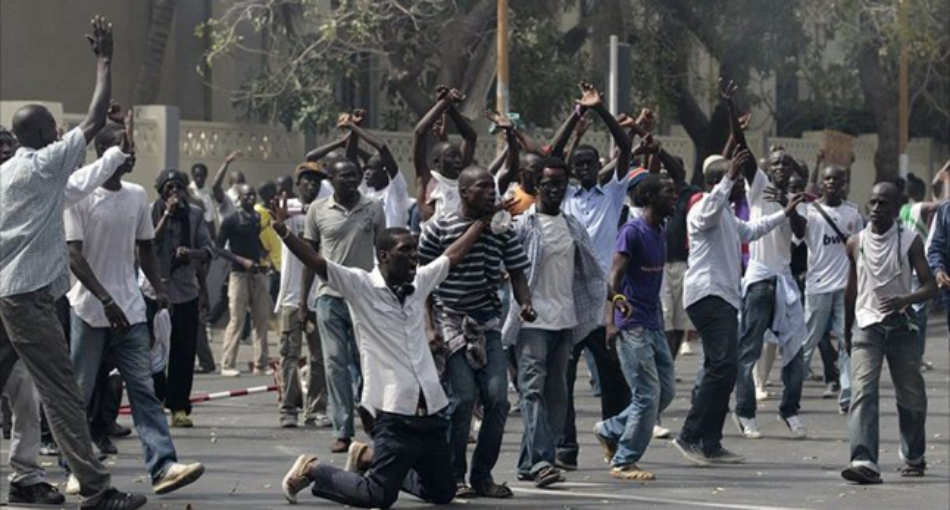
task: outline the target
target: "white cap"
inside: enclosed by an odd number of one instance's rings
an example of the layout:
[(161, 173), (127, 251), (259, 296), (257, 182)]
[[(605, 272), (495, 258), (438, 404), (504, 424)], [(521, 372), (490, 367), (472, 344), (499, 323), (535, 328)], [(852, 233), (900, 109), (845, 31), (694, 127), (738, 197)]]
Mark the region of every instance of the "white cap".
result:
[(716, 164), (722, 162), (727, 162), (727, 159), (720, 155), (712, 155), (707, 157), (704, 161), (703, 166), (703, 174), (707, 175), (711, 167)]

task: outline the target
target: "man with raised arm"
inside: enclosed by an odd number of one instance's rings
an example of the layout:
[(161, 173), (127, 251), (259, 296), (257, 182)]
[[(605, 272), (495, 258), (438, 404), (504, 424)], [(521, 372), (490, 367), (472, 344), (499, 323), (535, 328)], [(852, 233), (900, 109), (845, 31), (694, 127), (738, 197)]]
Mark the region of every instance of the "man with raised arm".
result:
[(449, 276), (450, 270), (459, 266), (486, 229), (492, 210), (486, 210), (439, 256), (425, 266), (420, 266), (414, 236), (405, 228), (389, 228), (382, 231), (375, 244), (379, 266), (369, 272), (330, 261), (290, 231), (284, 223), (286, 216), (286, 203), (274, 210), (274, 228), (291, 252), (350, 304), (353, 326), (359, 337), (359, 349), (366, 378), (361, 403), (376, 418), (373, 430), (374, 452), (371, 466), (363, 474), (348, 472), (321, 462), (316, 456), (304, 454), (298, 457), (282, 482), (284, 496), (291, 503), (296, 503), (298, 493), (310, 485), (313, 495), (347, 505), (365, 508), (390, 508), (401, 489), (434, 504), (448, 504), (455, 496), (455, 480), (451, 468), (451, 452), (446, 439), (449, 427), (447, 415), (448, 400), (442, 388), (424, 331), (425, 300), (431, 291)]
[(362, 128), (360, 124), (365, 115), (365, 110), (355, 110), (341, 126), (351, 132), (350, 136), (352, 151), (358, 151), (358, 141), (363, 140), (374, 149), (375, 153), (368, 158), (363, 166), (363, 180), (360, 185), (360, 191), (363, 195), (380, 202), (385, 214), (387, 227), (408, 227), (409, 217), (409, 200), (407, 183), (387, 145)]
[(703, 374), (680, 434), (672, 443), (692, 463), (699, 465), (742, 463), (744, 458), (724, 448), (721, 443), (723, 426), (729, 407), (729, 399), (737, 377), (738, 355), (738, 311), (741, 299), (741, 269), (740, 244), (750, 242), (761, 237), (784, 222), (802, 197), (791, 200), (784, 210), (772, 214), (756, 222), (746, 223), (737, 219), (730, 206), (742, 196), (744, 188), (735, 184), (742, 172), (755, 169), (755, 158), (743, 148), (729, 164), (720, 156), (711, 156), (703, 166), (708, 193), (694, 205), (687, 215), (687, 226), (690, 243), (689, 264), (685, 279), (684, 305), (689, 316), (702, 338), (704, 357)]
[[(610, 171), (603, 171), (597, 150), (589, 145), (578, 145), (571, 156), (573, 175), (579, 182), (568, 187), (561, 209), (586, 227), (595, 255), (604, 275), (609, 274), (618, 229), (618, 225), (629, 182), (629, 166), (632, 149), (631, 141), (617, 120), (607, 111), (600, 93), (589, 83), (581, 83), (582, 98), (577, 101), (576, 110), (566, 122), (552, 144), (552, 156), (561, 157), (568, 138), (574, 127), (587, 110), (592, 110), (604, 121), (619, 150), (616, 167)], [(619, 414), (627, 407), (630, 393), (616, 357), (608, 352), (605, 327), (598, 327), (585, 339), (574, 345), (568, 373), (568, 409), (563, 437), (557, 453), (558, 466), (569, 470), (576, 469), (579, 446), (577, 439), (573, 391), (578, 361), (584, 348), (589, 348), (594, 357), (601, 386), (601, 415), (603, 419)]]
[(54, 303), (69, 287), (63, 218), (64, 193), (69, 176), (85, 159), (86, 146), (105, 125), (110, 102), (113, 46), (112, 27), (100, 16), (92, 21), (93, 35), (87, 36), (97, 57), (97, 80), (88, 114), (79, 126), (57, 141), (56, 122), (48, 110), (40, 105), (29, 105), (18, 110), (13, 119), (13, 131), (21, 145), (15, 156), (0, 167), (0, 202), (5, 206), (0, 221), (0, 301), (0, 393), (17, 358), (22, 359), (46, 407), (53, 434), (71, 470), (81, 483), (82, 508), (135, 509), (147, 503), (144, 496), (121, 493), (111, 488), (109, 473), (93, 454), (83, 401), (72, 369), (63, 332), (56, 317)]
[[(434, 218), (438, 218), (458, 210), (460, 206), (460, 196), (458, 179), (461, 171), (473, 164), (477, 139), (477, 135), (465, 117), (461, 115), (456, 106), (466, 99), (461, 91), (442, 86), (437, 89), (437, 101), (430, 111), (420, 120), (415, 129), (413, 143), (413, 163), (416, 169), (418, 202), (424, 222)], [(455, 123), (463, 139), (461, 146), (449, 141), (441, 141), (435, 144), (430, 152), (427, 152), (426, 139), (438, 119), (442, 119), (444, 113)], [(435, 183), (433, 190), (429, 191), (430, 184), (434, 179)]]

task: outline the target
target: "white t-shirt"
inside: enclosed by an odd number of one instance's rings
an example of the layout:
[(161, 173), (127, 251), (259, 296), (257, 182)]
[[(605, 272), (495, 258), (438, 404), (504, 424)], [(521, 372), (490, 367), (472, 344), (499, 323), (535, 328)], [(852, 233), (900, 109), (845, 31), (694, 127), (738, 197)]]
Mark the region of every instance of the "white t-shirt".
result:
[(235, 211), (235, 206), (228, 194), (224, 194), (224, 200), (219, 205), (214, 198), (213, 192), (207, 187), (199, 189), (193, 181), (189, 185), (192, 194), (201, 200), (204, 206), (204, 221), (208, 223), (213, 223), (215, 228), (218, 229), (223, 219), (231, 214)]
[[(777, 272), (788, 271), (791, 261), (791, 246), (793, 234), (789, 222), (785, 222), (756, 241), (750, 244), (750, 260), (755, 261)], [(754, 223), (785, 209), (779, 203), (767, 201), (763, 192), (770, 184), (769, 178), (762, 170), (758, 170), (754, 182), (748, 183), (748, 199), (750, 207), (750, 223)]]
[(435, 201), (434, 213), (430, 220), (439, 218), (449, 213), (459, 210), (461, 202), (457, 179), (449, 179), (443, 176), (439, 172), (431, 171), (433, 185), (432, 185), (428, 195), (430, 201)]
[(389, 184), (384, 188), (378, 191), (370, 186), (366, 185), (365, 180), (360, 186), (360, 190), (362, 194), (370, 198), (380, 201), (383, 206), (386, 219), (386, 228), (399, 227), (408, 228), (410, 203), (409, 202), (407, 184), (401, 172), (397, 172), (396, 177), (390, 180)]
[[(110, 191), (100, 187), (80, 202), (64, 211), (64, 221), (67, 241), (81, 241), (83, 245), (83, 254), (99, 281), (123, 311), (130, 324), (144, 323), (146, 319), (146, 306), (136, 279), (135, 266), (135, 255), (136, 241), (154, 240), (154, 230), (147, 194), (144, 188), (134, 183), (123, 182), (120, 191)], [(89, 325), (96, 328), (108, 328), (110, 324), (98, 299), (78, 281), (66, 295), (76, 314)]]
[[(808, 248), (808, 266), (805, 290), (806, 295), (813, 295), (843, 290), (847, 284), (850, 268), (846, 240), (841, 240), (834, 230), (823, 217), (815, 204), (809, 204), (806, 213), (807, 223), (804, 240)], [(825, 212), (834, 221), (841, 233), (849, 237), (864, 228), (864, 221), (857, 209), (846, 202), (836, 207), (821, 205)]]
[(575, 249), (573, 240), (563, 214), (552, 216), (538, 213), (537, 217), (542, 229), (542, 256), (541, 265), (532, 298), (537, 317), (536, 322), (523, 324), (523, 328), (550, 330), (559, 330), (573, 328), (577, 323), (573, 292), (573, 281)]

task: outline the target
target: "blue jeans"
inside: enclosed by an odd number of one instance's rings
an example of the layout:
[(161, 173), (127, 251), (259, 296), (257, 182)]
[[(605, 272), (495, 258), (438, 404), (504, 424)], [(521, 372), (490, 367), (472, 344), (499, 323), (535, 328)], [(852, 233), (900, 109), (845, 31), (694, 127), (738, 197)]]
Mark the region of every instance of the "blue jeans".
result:
[(521, 409), (524, 425), (518, 468), (519, 474), (535, 476), (544, 468), (554, 465), (557, 445), (562, 435), (567, 411), (567, 370), (572, 350), (571, 330), (556, 331), (522, 328), (515, 345), (517, 361)]
[(126, 386), (134, 424), (144, 450), (146, 465), (153, 482), (161, 478), (168, 467), (178, 460), (161, 404), (154, 391), (150, 359), (150, 340), (147, 326), (144, 322), (132, 325), (124, 335), (115, 335), (110, 328), (94, 328), (73, 313), (71, 317), (71, 358), (79, 387), (87, 406), (91, 401), (103, 353), (108, 349), (111, 358), (121, 374)]
[[(776, 295), (776, 279), (773, 277), (750, 285), (742, 302), (741, 322), (738, 349), (738, 373), (736, 385), (736, 412), (739, 417), (754, 418), (757, 406), (753, 373), (756, 362), (760, 359), (764, 341), (764, 333), (772, 325)], [(783, 364), (781, 376), (784, 388), (779, 411), (783, 418), (797, 415), (799, 410), (804, 379), (804, 370), (803, 353), (801, 348), (793, 359)]]
[(675, 395), (674, 363), (664, 331), (637, 327), (629, 330), (621, 330), (618, 343), (618, 353), (625, 377), (632, 392), (630, 405), (622, 413), (603, 422), (601, 432), (608, 438), (619, 445), (611, 462), (611, 466), (621, 466), (637, 462), (645, 452), (651, 440), (654, 426), (660, 413), (668, 407)]
[[(354, 408), (356, 400), (356, 393), (360, 393), (361, 381), (359, 374), (360, 360), (351, 318), (345, 301), (341, 298), (325, 295), (318, 298), (316, 311), (326, 374), (326, 385), (329, 398), (329, 414), (333, 425), (335, 436), (340, 439), (351, 439), (354, 435)], [(355, 373), (350, 367), (356, 367)]]
[(845, 314), (844, 289), (836, 291), (818, 294), (809, 294), (805, 296), (805, 313), (808, 335), (804, 347), (804, 367), (809, 367), (814, 350), (820, 340), (830, 332), (834, 334), (837, 340), (839, 391), (838, 404), (843, 408), (849, 406), (851, 401), (850, 358), (847, 351), (844, 330)]
[(492, 481), (491, 472), (499, 456), (505, 426), (510, 405), (507, 398), (507, 385), (506, 358), (501, 341), (500, 331), (495, 329), (485, 331), (487, 360), (486, 366), (474, 371), (469, 365), (464, 350), (457, 351), (448, 358), (446, 368), (449, 385), (452, 410), (450, 432), (453, 472), (457, 481), (464, 482), (467, 471), (467, 448), (474, 405), (477, 396), (483, 405), (484, 417), (472, 459), (470, 482), (474, 486)]
[(879, 385), (883, 362), (886, 358), (894, 386), (901, 440), (900, 455), (907, 463), (916, 464), (924, 460), (925, 448), (925, 424), (927, 413), (927, 397), (923, 378), (920, 371), (921, 355), (916, 340), (916, 333), (903, 325), (889, 325), (879, 322), (865, 329), (855, 328), (852, 341), (852, 401), (849, 419), (850, 457), (852, 466), (864, 466), (879, 472), (878, 460), (879, 450), (879, 408), (880, 392)]

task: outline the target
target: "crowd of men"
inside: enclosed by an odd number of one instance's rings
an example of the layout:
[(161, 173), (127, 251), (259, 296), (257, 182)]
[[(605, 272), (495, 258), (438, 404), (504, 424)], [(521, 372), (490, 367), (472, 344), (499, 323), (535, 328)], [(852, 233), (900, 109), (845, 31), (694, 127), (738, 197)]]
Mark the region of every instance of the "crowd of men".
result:
[[(298, 457), (281, 483), (289, 503), (306, 487), (319, 497), (358, 507), (390, 507), (401, 489), (438, 505), (459, 497), (509, 498), (513, 492), (493, 477), (509, 415), (508, 385), (516, 387), (523, 430), (516, 476), (544, 489), (579, 467), (574, 387), (579, 359), (585, 352), (599, 385), (602, 418), (593, 429), (613, 478), (652, 481), (656, 474), (640, 466), (652, 439), (670, 437), (660, 418), (675, 394), (675, 357), (689, 335), (701, 340), (703, 359), (684, 426), (671, 443), (691, 463), (703, 466), (745, 462), (721, 443), (733, 391), (737, 394), (731, 414), (743, 438), (762, 438), (756, 414), (774, 358), (781, 356), (781, 420), (795, 439), (809, 435), (798, 410), (814, 351), (819, 350), (826, 393), (848, 417), (850, 461), (841, 476), (859, 484), (879, 483), (879, 380), (885, 358), (894, 382), (901, 436), (901, 476), (924, 476), (927, 403), (922, 374), (927, 308), (941, 288), (950, 289), (950, 201), (924, 201), (926, 186), (917, 178), (874, 185), (865, 215), (848, 198), (850, 169), (818, 162), (813, 173), (780, 146), (758, 161), (746, 142), (734, 84), (722, 84), (720, 94), (730, 113), (729, 139), (721, 154), (704, 159), (701, 190), (688, 183), (681, 159), (667, 153), (652, 134), (657, 119), (647, 108), (637, 118), (610, 114), (594, 86), (582, 82), (580, 99), (549, 145), (537, 143), (504, 114), (486, 113), (508, 146), (487, 169), (474, 160), (477, 134), (458, 108), (465, 95), (442, 86), (414, 133), (415, 198), (388, 147), (362, 127), (364, 110), (340, 114), (341, 138), (308, 153), (292, 174), (254, 188), (230, 166), (241, 154), (230, 154), (211, 180), (206, 166), (160, 171), (151, 204), (144, 188), (123, 178), (135, 168), (134, 117), (111, 102), (112, 26), (97, 16), (89, 39), (97, 61), (97, 80), (88, 114), (76, 128), (58, 135), (55, 120), (43, 106), (27, 105), (15, 113), (11, 131), (0, 130), (0, 382), (12, 421), (10, 502), (59, 505), (65, 501), (37, 459), (41, 453), (58, 453), (70, 475), (65, 493), (80, 496), (81, 508), (132, 509), (145, 505), (145, 496), (117, 491), (92, 444), (105, 454), (117, 452), (109, 437), (132, 433), (114, 422), (122, 390), (110, 373), (121, 375), (155, 494), (167, 493), (196, 482), (205, 471), (201, 463), (179, 463), (169, 427), (191, 427), (193, 374), (216, 371), (210, 326), (224, 311), (212, 309), (207, 286), (216, 270), (226, 278), (221, 294), (229, 315), (220, 353), (220, 376), (238, 376), (241, 339), (252, 336), (251, 372), (273, 374), (267, 345), (271, 318), (276, 314), (279, 334), (280, 427), (297, 427), (300, 411), (307, 426), (333, 428), (332, 452), (347, 455), (343, 470), (307, 453)], [(603, 123), (617, 149), (604, 156), (581, 139), (593, 119)], [(944, 166), (934, 183), (950, 194), (950, 168)], [(373, 443), (355, 441), (357, 418)], [(82, 167), (90, 142), (99, 159)], [(462, 137), (458, 144), (445, 135), (450, 122)]]

